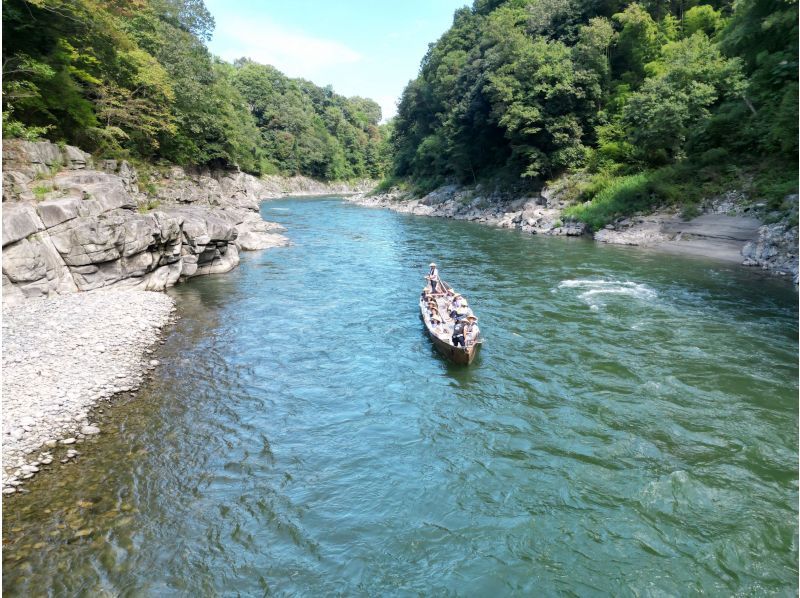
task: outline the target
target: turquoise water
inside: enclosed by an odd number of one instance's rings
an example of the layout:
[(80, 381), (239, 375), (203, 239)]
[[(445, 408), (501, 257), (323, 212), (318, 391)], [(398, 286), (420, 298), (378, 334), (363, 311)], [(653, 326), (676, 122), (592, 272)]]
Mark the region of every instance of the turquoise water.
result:
[[(102, 423), (103, 435), (82, 445), (79, 463), (35, 478), (27, 495), (4, 500), (3, 590), (6, 595), (160, 596), (369, 595), (796, 595), (798, 574), (798, 355), (797, 294), (784, 283), (713, 262), (594, 244), (580, 239), (534, 237), (462, 222), (413, 217), (352, 206), (334, 198), (266, 202), (262, 214), (285, 225), (293, 246), (245, 255), (241, 267), (228, 274), (195, 279), (172, 290), (182, 319), (170, 329), (158, 356), (162, 364), (137, 397), (123, 397)], [(418, 318), (417, 297), (430, 260), (439, 263), (443, 278), (471, 299), (486, 342), (471, 367), (451, 366), (435, 352)]]

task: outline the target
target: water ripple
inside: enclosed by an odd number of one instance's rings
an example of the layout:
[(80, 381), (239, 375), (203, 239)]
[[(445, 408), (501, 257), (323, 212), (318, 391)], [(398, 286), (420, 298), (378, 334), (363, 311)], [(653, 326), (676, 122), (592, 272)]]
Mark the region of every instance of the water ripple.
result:
[[(570, 239), (543, 239), (479, 226), (361, 209), (332, 200), (267, 202), (264, 214), (286, 225), (293, 246), (247, 256), (234, 273), (194, 280), (173, 290), (182, 316), (158, 356), (163, 365), (136, 399), (121, 402), (82, 454), (80, 468), (67, 468), (58, 476), (37, 476), (28, 495), (4, 505), (4, 593), (11, 595), (572, 595), (795, 594), (797, 589), (797, 307), (792, 290), (714, 262), (675, 258)], [(452, 366), (439, 357), (421, 327), (415, 302), (429, 260), (475, 305), (487, 342), (471, 368)]]

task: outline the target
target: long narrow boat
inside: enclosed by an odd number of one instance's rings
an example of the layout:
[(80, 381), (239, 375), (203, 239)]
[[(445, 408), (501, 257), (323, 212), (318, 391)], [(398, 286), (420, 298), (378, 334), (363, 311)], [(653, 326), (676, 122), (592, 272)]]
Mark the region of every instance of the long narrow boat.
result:
[[(479, 331), (476, 338), (467, 347), (455, 346), (452, 342), (452, 333), (454, 322), (446, 314), (446, 307), (442, 298), (436, 298), (440, 314), (444, 314), (446, 334), (438, 334), (434, 331), (424, 294), (424, 288), (419, 300), (420, 313), (428, 334), (437, 350), (445, 357), (457, 364), (468, 365), (473, 361), (483, 340)], [(447, 289), (453, 289), (443, 281), (439, 281)]]

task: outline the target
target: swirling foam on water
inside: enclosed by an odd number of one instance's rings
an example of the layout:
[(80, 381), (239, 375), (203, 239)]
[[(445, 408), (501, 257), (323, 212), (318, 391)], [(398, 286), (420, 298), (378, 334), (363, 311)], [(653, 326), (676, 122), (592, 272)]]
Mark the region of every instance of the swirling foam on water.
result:
[(606, 299), (616, 296), (628, 297), (643, 301), (651, 301), (657, 298), (657, 292), (646, 284), (629, 281), (623, 281), (599, 279), (573, 279), (571, 280), (562, 280), (555, 289), (586, 289), (577, 295), (594, 309), (601, 307), (606, 304)]

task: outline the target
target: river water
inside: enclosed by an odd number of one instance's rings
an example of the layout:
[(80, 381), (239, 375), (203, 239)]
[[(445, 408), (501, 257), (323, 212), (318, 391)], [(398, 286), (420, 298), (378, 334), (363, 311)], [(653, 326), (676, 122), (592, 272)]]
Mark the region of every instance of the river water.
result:
[[(228, 274), (195, 279), (172, 290), (182, 319), (170, 329), (157, 357), (163, 363), (142, 390), (99, 416), (104, 434), (81, 445), (79, 463), (34, 478), (28, 494), (3, 501), (3, 595), (26, 596), (497, 595), (796, 595), (798, 575), (798, 297), (787, 284), (717, 263), (563, 238), (542, 238), (471, 224), (363, 209), (333, 198), (264, 202), (263, 217), (286, 224), (293, 246), (245, 255), (240, 268)], [(443, 277), (471, 300), (487, 341), (470, 367), (451, 366), (436, 354), (418, 318), (417, 299), (430, 260), (438, 262)]]

